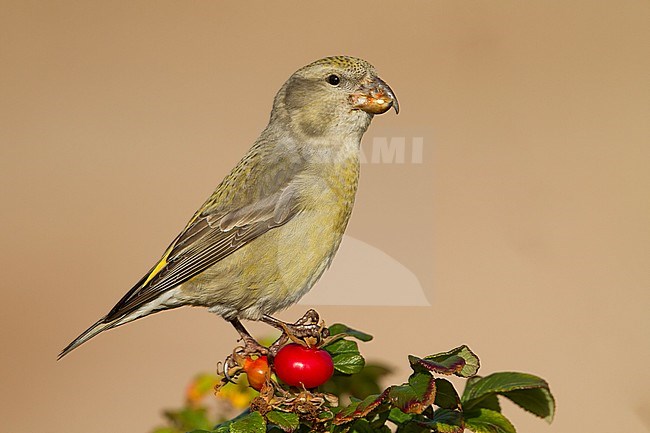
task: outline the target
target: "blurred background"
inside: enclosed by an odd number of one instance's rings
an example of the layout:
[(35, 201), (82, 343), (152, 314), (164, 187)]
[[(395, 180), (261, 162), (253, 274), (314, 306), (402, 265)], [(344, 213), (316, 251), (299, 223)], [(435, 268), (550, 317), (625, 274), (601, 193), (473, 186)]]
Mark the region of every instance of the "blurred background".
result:
[[(329, 323), (342, 322), (375, 335), (375, 340), (361, 347), (366, 357), (396, 367), (391, 383), (406, 379), (408, 354), (427, 355), (467, 343), (482, 359), (482, 372), (525, 371), (547, 378), (558, 402), (556, 421), (550, 426), (512, 406), (503, 410), (520, 430), (527, 433), (641, 431), (650, 430), (650, 265), (650, 1), (509, 1), (317, 2), (134, 1), (0, 1), (0, 210), (3, 277), (0, 316), (2, 402), (0, 412), (4, 432), (146, 432), (160, 422), (160, 409), (179, 405), (186, 382), (198, 371), (212, 371), (235, 343), (236, 333), (226, 322), (200, 309), (185, 308), (153, 316), (99, 336), (58, 363), (55, 356), (72, 339), (101, 316), (143, 275), (266, 125), (273, 95), (294, 70), (322, 56), (341, 54), (359, 56), (374, 64), (399, 97), (402, 112), (376, 117), (362, 144), (368, 156), (383, 138), (404, 137), (406, 159), (364, 163), (358, 199), (342, 249), (323, 284), (371, 294), (383, 260), (395, 264), (409, 288), (420, 288), (424, 298), (399, 306), (400, 283), (393, 283), (395, 305), (340, 301), (340, 290), (329, 298), (317, 285), (313, 302)], [(287, 321), (301, 316), (308, 303), (278, 314)], [(418, 137), (423, 148), (419, 162), (411, 159)], [(366, 250), (376, 252), (377, 266), (365, 264)], [(268, 327), (250, 325), (255, 335), (269, 335)]]

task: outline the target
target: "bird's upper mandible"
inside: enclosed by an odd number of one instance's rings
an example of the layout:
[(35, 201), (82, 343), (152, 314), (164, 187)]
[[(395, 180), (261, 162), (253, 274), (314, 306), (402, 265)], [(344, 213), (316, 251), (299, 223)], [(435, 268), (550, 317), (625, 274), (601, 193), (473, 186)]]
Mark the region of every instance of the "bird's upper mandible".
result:
[(363, 83), (358, 92), (353, 93), (350, 97), (353, 107), (360, 109), (371, 114), (383, 114), (392, 107), (399, 114), (399, 103), (392, 89), (381, 78), (376, 77), (368, 77)]

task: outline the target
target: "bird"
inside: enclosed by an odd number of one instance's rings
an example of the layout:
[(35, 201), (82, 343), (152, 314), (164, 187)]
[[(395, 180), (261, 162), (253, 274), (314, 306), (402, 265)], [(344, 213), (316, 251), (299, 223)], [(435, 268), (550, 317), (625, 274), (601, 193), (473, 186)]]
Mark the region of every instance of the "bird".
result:
[(261, 321), (282, 329), (288, 325), (271, 316), (295, 303), (310, 290), (330, 264), (340, 244), (353, 208), (359, 180), (361, 139), (375, 115), (382, 114), (393, 108), (399, 114), (399, 103), (392, 89), (378, 76), (374, 67), (363, 59), (347, 56), (333, 56), (317, 60), (299, 69), (289, 77), (275, 96), (268, 124), (244, 156), (197, 211), (155, 264), (117, 303), (110, 311), (82, 333), (60, 352), (58, 360), (100, 333), (160, 311), (186, 306), (204, 307), (230, 322), (247, 343), (256, 344), (240, 320)]

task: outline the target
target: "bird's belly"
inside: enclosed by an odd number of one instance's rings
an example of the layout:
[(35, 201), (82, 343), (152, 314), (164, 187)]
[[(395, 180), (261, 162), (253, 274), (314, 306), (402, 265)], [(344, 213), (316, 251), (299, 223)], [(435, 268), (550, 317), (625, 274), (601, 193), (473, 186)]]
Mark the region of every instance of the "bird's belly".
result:
[[(203, 273), (182, 285), (181, 290), (192, 304), (210, 307), (212, 311), (228, 319), (236, 317), (257, 320), (264, 314), (270, 314), (294, 304), (309, 290), (328, 267), (340, 243), (350, 211), (334, 207), (322, 206), (317, 210), (304, 210), (284, 225), (267, 232), (213, 266)], [(343, 222), (340, 211), (344, 211)]]

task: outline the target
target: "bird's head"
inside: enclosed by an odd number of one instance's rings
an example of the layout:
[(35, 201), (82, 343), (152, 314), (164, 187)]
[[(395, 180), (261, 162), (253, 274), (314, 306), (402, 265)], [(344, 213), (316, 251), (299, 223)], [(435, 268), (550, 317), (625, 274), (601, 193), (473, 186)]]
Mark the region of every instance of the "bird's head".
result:
[(392, 107), (397, 114), (399, 110), (399, 104), (392, 89), (378, 77), (374, 67), (362, 59), (344, 56), (337, 56), (320, 59), (296, 71), (286, 82), (276, 97), (274, 105), (274, 115), (282, 117), (284, 122), (288, 121), (291, 128), (307, 136), (319, 136), (349, 132), (363, 134), (374, 115), (384, 113)]

